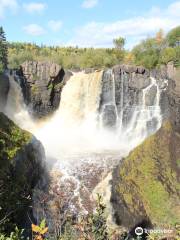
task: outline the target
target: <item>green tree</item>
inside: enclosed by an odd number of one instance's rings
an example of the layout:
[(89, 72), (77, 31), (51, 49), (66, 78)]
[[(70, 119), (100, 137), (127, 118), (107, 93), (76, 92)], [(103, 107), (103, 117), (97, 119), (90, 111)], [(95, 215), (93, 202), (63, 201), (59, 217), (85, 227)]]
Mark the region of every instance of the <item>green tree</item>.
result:
[(180, 44), (180, 26), (179, 26), (175, 28), (170, 31), (167, 35), (167, 41), (170, 47), (171, 46), (173, 47), (176, 46), (177, 43), (178, 45), (178, 41)]
[(121, 37), (119, 37), (115, 39), (114, 38), (113, 42), (115, 46), (115, 48), (120, 49), (118, 50), (123, 50), (124, 48), (125, 42), (125, 38)]
[(8, 49), (6, 39), (5, 33), (2, 27), (0, 27), (0, 67), (1, 71), (7, 68), (8, 58)]
[(168, 48), (163, 49), (161, 53), (161, 62), (165, 64), (166, 64), (171, 61), (174, 61), (176, 58), (176, 50), (173, 48), (172, 47), (168, 47)]
[(140, 65), (142, 65), (149, 69), (151, 69), (157, 66), (159, 62), (159, 57), (161, 49), (161, 44), (160, 46), (156, 39), (157, 38), (147, 38), (147, 39), (143, 41), (139, 44), (133, 48), (132, 52), (135, 58), (135, 64)]

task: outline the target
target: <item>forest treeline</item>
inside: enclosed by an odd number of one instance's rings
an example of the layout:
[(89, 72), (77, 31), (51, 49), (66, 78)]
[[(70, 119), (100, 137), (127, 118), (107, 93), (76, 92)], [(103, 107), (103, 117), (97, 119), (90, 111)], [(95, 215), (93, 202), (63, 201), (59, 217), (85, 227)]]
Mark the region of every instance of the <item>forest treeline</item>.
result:
[(111, 67), (117, 64), (134, 64), (143, 66), (149, 69), (157, 67), (163, 64), (167, 64), (169, 61), (173, 61), (176, 66), (180, 66), (180, 26), (178, 26), (165, 35), (162, 30), (159, 30), (154, 37), (148, 38), (142, 41), (130, 51), (126, 50), (125, 47), (126, 40), (121, 37), (113, 40), (114, 46), (113, 48), (89, 48), (69, 47), (47, 46), (43, 45), (39, 46), (33, 43), (9, 42), (6, 41), (6, 37), (2, 27), (0, 27), (0, 71), (3, 71), (7, 66), (10, 68), (18, 68), (21, 64), (27, 60), (50, 61), (54, 62), (66, 68), (71, 69), (76, 68), (82, 69), (96, 67), (94, 68)]
[(110, 67), (120, 63), (141, 65), (149, 69), (151, 69), (159, 66), (162, 64), (166, 64), (170, 61), (174, 61), (175, 65), (178, 66), (180, 65), (180, 26), (178, 26), (165, 35), (162, 30), (159, 30), (154, 37), (147, 38), (134, 47), (131, 51), (125, 50), (124, 46), (125, 44), (125, 39), (121, 37), (113, 40), (114, 46), (113, 48), (90, 48), (68, 47), (57, 47), (41, 45), (41, 46), (31, 43), (22, 43), (18, 42), (8, 43), (8, 60), (10, 68), (16, 68), (25, 61), (28, 60), (52, 61), (63, 66), (65, 68), (71, 69), (74, 68), (81, 68), (79, 69), (95, 67), (97, 68), (106, 67)]

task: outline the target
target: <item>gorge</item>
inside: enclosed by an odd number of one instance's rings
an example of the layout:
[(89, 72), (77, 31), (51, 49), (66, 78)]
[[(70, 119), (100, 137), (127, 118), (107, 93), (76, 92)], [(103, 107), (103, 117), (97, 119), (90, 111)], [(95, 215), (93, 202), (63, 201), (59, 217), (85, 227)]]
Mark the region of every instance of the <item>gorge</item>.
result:
[[(132, 177), (131, 168), (136, 172), (136, 168), (144, 182), (143, 175), (133, 161), (128, 164), (128, 153), (140, 144), (149, 136), (155, 133), (169, 117), (169, 111), (173, 111), (172, 126), (175, 122), (178, 128), (177, 108), (179, 109), (177, 97), (173, 100), (174, 95), (173, 90), (174, 85), (171, 81), (173, 69), (169, 70), (171, 66), (150, 72), (144, 68), (135, 66), (119, 65), (112, 68), (103, 70), (87, 69), (83, 71), (64, 71), (61, 67), (54, 64), (37, 62), (25, 62), (19, 70), (6, 72), (6, 78), (9, 78), (9, 90), (6, 107), (3, 111), (20, 127), (33, 133), (41, 142), (45, 148), (46, 158), (46, 163), (50, 177), (50, 184), (48, 188), (44, 182), (34, 193), (34, 217), (39, 220), (45, 217), (48, 221), (50, 231), (54, 231), (59, 219), (57, 214), (58, 210), (56, 203), (62, 197), (66, 206), (76, 217), (91, 211), (94, 207), (93, 191), (109, 174), (113, 172), (111, 181), (107, 183), (112, 190), (110, 196), (106, 196), (112, 204), (115, 222), (123, 226), (132, 228), (144, 220), (158, 224), (162, 221), (163, 217), (158, 219), (153, 208), (149, 207), (146, 201), (151, 201), (149, 196), (145, 199), (138, 200), (138, 196), (130, 189), (133, 185), (128, 179), (128, 170)], [(176, 170), (172, 180), (165, 172), (166, 181), (162, 183), (166, 186), (170, 182), (176, 181)], [(174, 182), (175, 190), (164, 190), (165, 194), (173, 192), (174, 199), (177, 199), (178, 191)], [(122, 191), (117, 192), (117, 186), (122, 182), (120, 189), (127, 187), (127, 198)], [(162, 167), (162, 160), (153, 174), (153, 178), (159, 177), (157, 173)], [(126, 175), (118, 175), (119, 170), (126, 171)], [(136, 159), (143, 159), (149, 150)], [(177, 101), (177, 105), (169, 108), (173, 101)], [(151, 157), (143, 163), (152, 162)], [(178, 139), (176, 139), (176, 148), (178, 152)], [(131, 210), (128, 206), (132, 206), (136, 209)], [(177, 88), (176, 95), (178, 96), (179, 92)], [(137, 193), (141, 187), (137, 187)], [(164, 200), (169, 201), (167, 196)], [(45, 197), (46, 201), (41, 203)], [(130, 159), (133, 152), (129, 155)]]

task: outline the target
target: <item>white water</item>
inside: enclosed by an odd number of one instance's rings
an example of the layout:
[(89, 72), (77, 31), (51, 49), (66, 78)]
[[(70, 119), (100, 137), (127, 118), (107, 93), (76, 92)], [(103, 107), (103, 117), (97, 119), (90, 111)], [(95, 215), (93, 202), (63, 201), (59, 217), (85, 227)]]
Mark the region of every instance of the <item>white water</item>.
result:
[[(142, 105), (138, 106), (135, 106), (134, 109), (132, 117), (129, 122), (128, 126), (125, 128), (121, 127), (118, 131), (122, 139), (124, 139), (128, 144), (131, 150), (133, 148), (143, 141), (149, 135), (153, 133), (159, 129), (162, 123), (161, 109), (160, 106), (160, 95), (161, 93), (158, 85), (156, 79), (155, 79), (151, 77), (151, 82), (149, 86), (148, 86), (142, 90)], [(146, 100), (146, 96), (154, 85), (156, 88), (156, 94), (154, 102), (154, 104), (150, 106), (147, 105)], [(148, 129), (148, 123), (153, 123), (151, 122), (156, 121), (156, 124), (155, 129)]]
[(18, 125), (23, 129), (25, 129), (33, 132), (36, 127), (35, 124), (31, 118), (24, 102), (22, 91), (20, 85), (14, 80), (14, 76), (9, 74), (8, 75), (10, 83), (10, 87), (8, 95), (7, 104), (5, 110), (5, 114), (11, 119)]
[[(123, 127), (123, 91), (121, 93), (121, 112), (118, 114), (115, 98), (115, 81), (114, 77), (112, 78), (113, 84), (113, 103), (115, 107), (119, 127), (114, 131), (110, 131), (102, 127), (100, 123), (101, 117), (99, 113), (100, 98), (102, 89), (102, 71), (98, 71), (90, 74), (86, 74), (82, 72), (74, 74), (67, 83), (63, 89), (61, 97), (60, 107), (51, 118), (41, 123), (35, 123), (30, 116), (25, 106), (20, 86), (14, 80), (10, 75), (10, 90), (6, 110), (6, 114), (22, 128), (30, 131), (43, 143), (46, 153), (47, 161), (57, 160), (52, 172), (57, 170), (62, 172), (63, 176), (57, 181), (59, 185), (68, 181), (73, 181), (74, 185), (72, 198), (79, 198), (79, 205), (82, 209), (82, 200), (80, 195), (80, 191), (82, 184), (85, 192), (90, 193), (90, 189), (96, 185), (112, 168), (123, 156), (127, 155), (129, 151), (140, 143), (152, 132), (148, 132), (147, 123), (156, 120), (156, 130), (160, 127), (162, 122), (161, 111), (159, 104), (160, 98), (160, 91), (157, 83), (155, 79), (151, 78), (151, 84), (146, 88), (142, 90), (142, 105), (135, 106), (133, 114), (127, 127)], [(146, 96), (154, 85), (157, 89), (156, 97), (153, 106), (147, 106), (146, 101)], [(123, 81), (121, 88), (123, 90)]]

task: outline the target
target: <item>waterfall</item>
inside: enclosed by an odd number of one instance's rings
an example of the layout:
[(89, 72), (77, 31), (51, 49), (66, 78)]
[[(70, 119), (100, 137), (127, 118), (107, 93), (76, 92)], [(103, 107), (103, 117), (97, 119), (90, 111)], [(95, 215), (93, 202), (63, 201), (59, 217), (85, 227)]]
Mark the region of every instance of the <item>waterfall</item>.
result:
[[(127, 98), (126, 93), (128, 89), (128, 79), (125, 73), (120, 74), (120, 82), (111, 70), (106, 71), (95, 71), (91, 73), (79, 72), (73, 74), (64, 87), (61, 94), (61, 100), (59, 108), (50, 118), (40, 123), (35, 122), (29, 114), (27, 108), (24, 103), (22, 92), (18, 82), (14, 81), (14, 76), (9, 74), (10, 84), (10, 89), (5, 113), (21, 127), (32, 132), (43, 144), (45, 148), (47, 159), (47, 163), (53, 163), (51, 174), (53, 180), (52, 184), (57, 185), (59, 189), (63, 189), (71, 198), (70, 203), (71, 207), (77, 211), (80, 209), (86, 211), (92, 205), (91, 200), (91, 195), (92, 191), (109, 173), (122, 157), (126, 156), (132, 148), (136, 146), (140, 143), (149, 135), (156, 131), (161, 125), (162, 119), (161, 115), (160, 102), (161, 91), (155, 78), (150, 79), (150, 84), (140, 90), (139, 99), (133, 106)], [(105, 123), (114, 125), (106, 127)]]
[(9, 76), (10, 87), (8, 95), (7, 103), (5, 109), (5, 114), (11, 119), (18, 125), (23, 129), (31, 131), (35, 128), (35, 124), (34, 124), (32, 119), (30, 115), (24, 102), (24, 100), (22, 90), (18, 82), (15, 81), (15, 77), (16, 77), (15, 73), (9, 74), (9, 72), (7, 72), (8, 78)]
[[(127, 139), (127, 142), (129, 142), (130, 146), (133, 147), (144, 140), (145, 138), (159, 129), (161, 125), (162, 121), (160, 103), (160, 95), (161, 93), (158, 85), (156, 79), (155, 79), (151, 77), (151, 81), (150, 85), (143, 89), (142, 92), (142, 96), (141, 105), (139, 106), (135, 106), (133, 112), (132, 118), (130, 119), (129, 123), (125, 129), (121, 129), (120, 134), (123, 134), (123, 137)], [(149, 93), (154, 86), (156, 90), (155, 98), (151, 101), (154, 102), (148, 105), (146, 101), (146, 98)]]
[[(86, 152), (93, 152), (114, 151), (126, 153), (145, 139), (149, 135), (156, 131), (161, 125), (162, 119), (160, 105), (160, 99), (161, 91), (156, 80), (151, 77), (151, 83), (145, 88), (141, 90), (141, 99), (138, 105), (128, 105), (124, 103), (124, 84), (126, 80), (125, 73), (121, 73), (121, 80), (118, 91), (115, 77), (112, 70), (108, 70), (104, 74), (102, 70), (87, 74), (83, 72), (74, 73), (63, 89), (61, 96), (61, 100), (59, 108), (50, 119), (47, 119), (41, 123), (34, 122), (30, 116), (24, 102), (22, 92), (18, 82), (14, 81), (14, 74), (8, 75), (10, 80), (10, 88), (8, 100), (5, 113), (21, 127), (34, 133), (41, 141), (44, 145), (48, 156), (56, 159), (69, 158), (70, 155)], [(108, 118), (114, 112), (114, 120), (116, 123), (116, 130), (112, 131), (108, 129), (102, 124), (102, 120), (107, 116), (103, 115), (107, 109)], [(125, 112), (132, 112), (128, 120), (124, 121)], [(148, 104), (148, 94), (152, 95), (152, 101)], [(109, 91), (103, 97), (103, 87)], [(101, 81), (105, 78), (105, 82)]]
[(87, 120), (92, 119), (92, 123), (96, 121), (99, 105), (100, 100), (101, 88), (102, 71), (98, 71), (88, 74), (82, 73), (84, 72), (75, 73), (67, 83), (63, 90), (61, 99), (60, 108), (57, 114), (63, 119), (66, 124), (70, 122), (76, 124)]

